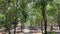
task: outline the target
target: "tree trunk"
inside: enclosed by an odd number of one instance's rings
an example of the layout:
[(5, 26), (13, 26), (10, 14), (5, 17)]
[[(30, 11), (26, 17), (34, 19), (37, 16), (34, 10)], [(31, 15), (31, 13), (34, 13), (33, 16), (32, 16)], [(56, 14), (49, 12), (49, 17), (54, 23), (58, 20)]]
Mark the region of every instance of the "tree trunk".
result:
[(21, 32), (23, 32), (23, 26), (21, 22)]
[(18, 23), (17, 22), (18, 18), (17, 20), (17, 10), (18, 4), (18, 0), (16, 0), (15, 10), (16, 8), (15, 15), (14, 26), (14, 34), (16, 34), (16, 27)]
[(16, 25), (14, 25), (14, 34), (16, 34)]
[(44, 22), (45, 34), (47, 34), (47, 30), (46, 32), (47, 28), (47, 20), (44, 8), (44, 6), (42, 10), (42, 14), (44, 21)]
[(42, 34), (43, 34), (43, 23), (41, 21), (41, 28)]
[(16, 27), (18, 23), (17, 22), (17, 17), (15, 17), (13, 25), (14, 25), (14, 34), (16, 34)]
[(16, 34), (16, 25), (14, 25), (14, 34)]
[(21, 23), (21, 32), (23, 32), (24, 27), (24, 23)]
[(9, 34), (11, 34), (10, 29), (9, 27), (9, 32), (8, 30)]
[[(10, 0), (8, 0), (8, 9), (10, 6)], [(10, 30), (10, 26), (8, 31), (9, 33), (10, 34), (11, 34)], [(7, 19), (7, 14), (6, 16), (6, 21)], [(7, 13), (7, 12), (6, 11), (6, 13)]]
[(42, 0), (42, 5), (41, 6), (42, 10), (42, 14), (44, 22), (44, 26), (45, 30), (44, 31), (45, 33), (43, 34), (47, 34), (47, 30), (46, 32), (47, 28), (47, 22), (46, 11), (46, 0)]
[(51, 25), (50, 29), (51, 33), (53, 29), (53, 25)]
[(30, 22), (30, 30), (34, 29), (32, 28), (33, 26)]

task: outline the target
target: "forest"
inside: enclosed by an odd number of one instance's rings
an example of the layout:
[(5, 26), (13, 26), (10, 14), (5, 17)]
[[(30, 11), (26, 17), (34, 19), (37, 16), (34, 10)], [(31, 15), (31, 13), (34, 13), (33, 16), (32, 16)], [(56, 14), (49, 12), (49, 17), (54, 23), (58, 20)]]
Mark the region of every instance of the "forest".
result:
[(0, 0), (0, 34), (60, 34), (60, 0)]

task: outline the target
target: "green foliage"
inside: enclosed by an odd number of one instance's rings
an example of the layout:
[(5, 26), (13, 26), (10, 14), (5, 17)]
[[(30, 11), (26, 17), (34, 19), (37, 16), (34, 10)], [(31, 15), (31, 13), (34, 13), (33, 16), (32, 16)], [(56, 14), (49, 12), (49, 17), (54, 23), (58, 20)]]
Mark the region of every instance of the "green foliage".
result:
[[(16, 9), (15, 5), (16, 7), (15, 3), (16, 5), (16, 0), (11, 0), (11, 4), (10, 5), (12, 6), (8, 6), (8, 0), (0, 0), (0, 24), (1, 22), (3, 26), (7, 29), (9, 29), (10, 26), (11, 28), (12, 22), (14, 22), (15, 17), (18, 17), (17, 18), (17, 22), (19, 19), (20, 24), (21, 23), (25, 22), (23, 23), (27, 22), (32, 24), (33, 25), (34, 25), (39, 22), (40, 23), (43, 19), (42, 15), (42, 11), (41, 6), (44, 5), (45, 6), (46, 6), (46, 14), (48, 22), (52, 22), (56, 20), (57, 20), (57, 17), (59, 20), (57, 21), (60, 21), (60, 19), (59, 18), (60, 16), (58, 18), (57, 15), (58, 15), (58, 12), (60, 12), (60, 11), (58, 8), (59, 5), (60, 7), (59, 3), (56, 3), (56, 0), (46, 0), (45, 3), (46, 1), (46, 5), (45, 5), (44, 4), (43, 0), (18, 0), (18, 4), (17, 2), (18, 5)], [(6, 11), (7, 13), (7, 23), (6, 20), (6, 16), (5, 18), (6, 15)], [(59, 16), (60, 14), (60, 13), (59, 13)], [(60, 0), (57, 0), (58, 1)], [(8, 8), (9, 8), (9, 9), (8, 10)], [(17, 12), (17, 13), (16, 14), (16, 12)], [(16, 15), (17, 15), (18, 16), (16, 16)]]
[(0, 13), (0, 26), (2, 26), (5, 20), (5, 15), (4, 15)]
[(0, 21), (4, 21), (5, 19), (5, 15), (4, 15), (0, 13)]

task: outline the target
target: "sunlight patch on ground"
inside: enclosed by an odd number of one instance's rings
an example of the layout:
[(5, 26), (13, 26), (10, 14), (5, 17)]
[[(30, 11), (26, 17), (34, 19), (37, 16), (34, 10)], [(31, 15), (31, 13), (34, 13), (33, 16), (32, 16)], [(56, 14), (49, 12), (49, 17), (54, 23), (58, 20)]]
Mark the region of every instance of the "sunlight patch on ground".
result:
[(29, 29), (24, 29), (23, 31), (26, 33), (30, 32), (29, 31)]

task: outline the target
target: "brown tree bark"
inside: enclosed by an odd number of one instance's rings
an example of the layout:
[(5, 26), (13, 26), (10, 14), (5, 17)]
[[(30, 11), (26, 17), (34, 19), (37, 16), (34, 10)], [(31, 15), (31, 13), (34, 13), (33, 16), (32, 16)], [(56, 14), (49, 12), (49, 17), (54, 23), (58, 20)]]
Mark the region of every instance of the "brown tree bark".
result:
[(43, 34), (43, 19), (41, 22), (41, 28), (42, 34)]
[(11, 34), (10, 28), (9, 27), (8, 34)]
[(47, 28), (47, 22), (46, 11), (46, 0), (42, 0), (42, 6), (41, 4), (42, 14), (44, 22), (44, 29), (45, 27), (44, 31), (45, 33), (43, 34), (47, 34), (47, 30), (46, 32)]

